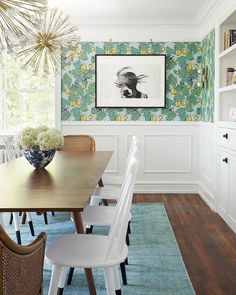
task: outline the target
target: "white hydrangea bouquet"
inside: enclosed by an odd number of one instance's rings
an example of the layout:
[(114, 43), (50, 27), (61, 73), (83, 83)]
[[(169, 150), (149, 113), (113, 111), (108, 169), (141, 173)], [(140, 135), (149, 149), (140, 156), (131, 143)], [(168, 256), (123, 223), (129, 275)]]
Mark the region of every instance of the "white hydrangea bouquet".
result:
[(37, 169), (43, 168), (49, 164), (53, 158), (55, 154), (56, 149), (62, 146), (64, 142), (64, 138), (59, 130), (53, 128), (49, 128), (46, 126), (41, 126), (36, 128), (27, 127), (21, 130), (16, 136), (15, 140), (17, 144), (22, 151), (24, 155), (31, 165), (32, 165)]

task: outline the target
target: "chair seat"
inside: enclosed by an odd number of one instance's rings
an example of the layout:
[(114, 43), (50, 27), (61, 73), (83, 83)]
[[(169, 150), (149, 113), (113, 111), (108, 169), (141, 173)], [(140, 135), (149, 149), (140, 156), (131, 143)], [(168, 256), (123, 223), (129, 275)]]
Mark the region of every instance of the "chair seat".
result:
[[(83, 212), (81, 212), (82, 219), (84, 224), (89, 225), (105, 225), (110, 226), (112, 223), (116, 214), (117, 207), (107, 206), (86, 206)], [(129, 220), (131, 220), (131, 213), (129, 213)]]
[(124, 261), (128, 254), (128, 249), (125, 244), (121, 255), (107, 259), (105, 257), (109, 243), (109, 240), (107, 236), (94, 235), (74, 234), (70, 234), (68, 235), (63, 235), (53, 241), (48, 247), (46, 252), (46, 256), (51, 263), (67, 267), (79, 267), (86, 268), (101, 267), (112, 266), (120, 263)]

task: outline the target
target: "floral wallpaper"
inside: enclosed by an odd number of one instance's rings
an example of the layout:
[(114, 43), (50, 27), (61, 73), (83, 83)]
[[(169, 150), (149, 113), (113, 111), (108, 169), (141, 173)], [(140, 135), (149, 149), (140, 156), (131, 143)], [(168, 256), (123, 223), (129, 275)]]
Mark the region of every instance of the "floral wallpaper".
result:
[[(129, 121), (169, 121), (173, 120), (178, 121), (197, 121), (201, 120), (201, 92), (203, 90), (196, 85), (199, 79), (198, 69), (202, 66), (202, 53), (201, 42), (131, 42), (107, 42), (103, 43), (83, 42), (74, 46), (62, 48), (62, 120), (65, 121)], [(166, 75), (166, 108), (95, 108), (95, 54), (159, 54), (167, 54)], [(204, 108), (208, 108), (210, 98), (205, 93), (205, 97)], [(207, 52), (203, 57), (207, 60), (211, 60), (211, 52)], [(207, 47), (209, 41), (204, 40), (203, 45)]]
[(201, 47), (202, 47), (202, 54), (201, 67), (205, 69), (205, 73), (207, 78), (204, 87), (202, 88), (201, 101), (201, 121), (209, 122), (213, 122), (214, 120), (214, 103), (215, 93), (214, 89), (215, 85), (215, 30), (213, 30), (203, 39)]

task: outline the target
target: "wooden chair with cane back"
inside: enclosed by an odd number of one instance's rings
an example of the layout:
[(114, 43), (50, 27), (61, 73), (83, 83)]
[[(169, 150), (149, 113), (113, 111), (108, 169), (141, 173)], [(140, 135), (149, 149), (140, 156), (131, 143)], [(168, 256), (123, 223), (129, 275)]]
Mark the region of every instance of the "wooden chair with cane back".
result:
[(23, 295), (36, 295), (43, 294), (43, 269), (45, 249), (46, 237), (46, 233), (41, 233), (33, 242), (28, 245), (23, 246), (16, 243), (7, 235), (2, 226), (0, 226), (0, 294), (5, 295)]
[[(93, 137), (89, 135), (65, 135), (64, 138), (64, 145), (58, 150), (62, 151), (81, 152), (85, 151), (89, 151), (94, 152), (96, 149), (96, 145), (95, 141)], [(102, 177), (99, 181), (98, 185), (101, 187), (105, 186), (103, 184)]]
[(65, 135), (64, 138), (64, 145), (59, 149), (62, 151), (70, 151), (75, 152), (88, 151), (95, 151), (96, 147), (95, 141), (93, 137), (89, 135)]

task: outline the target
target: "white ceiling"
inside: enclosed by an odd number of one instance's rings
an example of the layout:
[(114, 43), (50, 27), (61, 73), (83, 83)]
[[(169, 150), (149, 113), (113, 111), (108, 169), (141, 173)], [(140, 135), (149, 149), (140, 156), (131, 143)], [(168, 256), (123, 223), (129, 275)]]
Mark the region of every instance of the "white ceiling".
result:
[(141, 19), (143, 22), (172, 24), (183, 23), (196, 24), (200, 22), (201, 18), (203, 18), (215, 3), (218, 0), (48, 0), (49, 6), (52, 7), (57, 7), (61, 10), (70, 15), (71, 20), (76, 20), (77, 23), (102, 23), (127, 22), (136, 22)]

